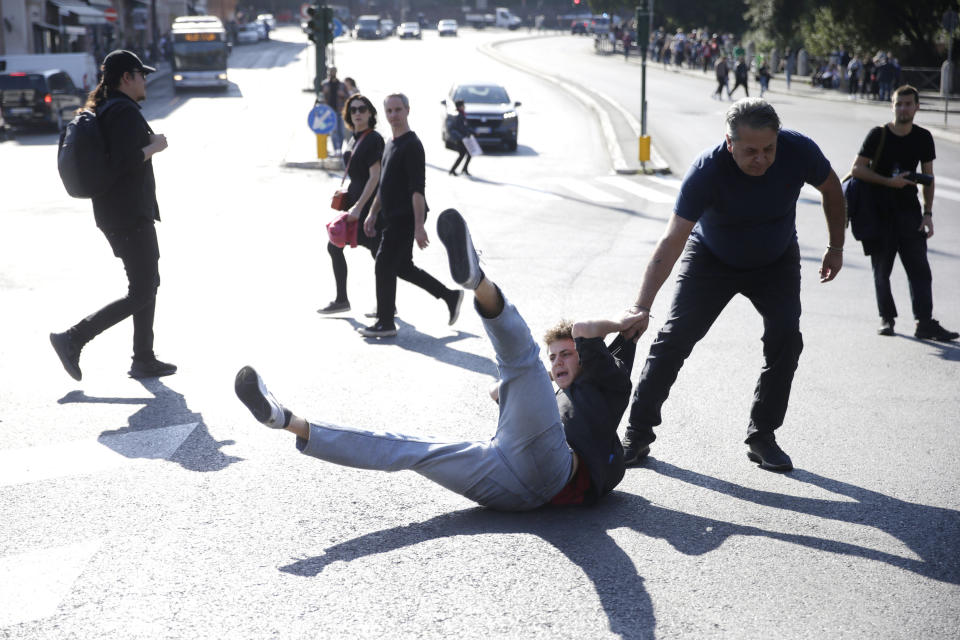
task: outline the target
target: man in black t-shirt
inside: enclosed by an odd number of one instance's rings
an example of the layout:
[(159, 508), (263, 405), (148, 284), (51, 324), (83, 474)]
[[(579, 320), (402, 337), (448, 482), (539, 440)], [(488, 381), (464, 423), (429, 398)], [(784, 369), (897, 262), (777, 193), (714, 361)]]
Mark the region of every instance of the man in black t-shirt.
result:
[(384, 111), (394, 136), (385, 146), (380, 184), (364, 226), (364, 231), (369, 237), (375, 235), (377, 219), (383, 213), (383, 230), (375, 267), (377, 306), (377, 322), (369, 327), (363, 327), (358, 330), (364, 337), (388, 337), (397, 335), (395, 320), (396, 283), (398, 277), (414, 284), (446, 303), (449, 313), (448, 325), (456, 322), (463, 297), (463, 291), (449, 289), (432, 276), (414, 265), (412, 258), (413, 241), (423, 250), (429, 245), (429, 239), (424, 225), (428, 208), (425, 199), (425, 156), (422, 144), (416, 134), (408, 128), (409, 102), (404, 94), (392, 94), (384, 100)]
[[(934, 192), (933, 165), (935, 150), (933, 138), (929, 131), (912, 123), (919, 106), (919, 95), (914, 87), (905, 84), (895, 91), (892, 98), (894, 117), (893, 122), (872, 129), (862, 144), (851, 172), (854, 177), (873, 184), (876, 191), (878, 235), (863, 241), (865, 253), (870, 256), (881, 323), (878, 333), (885, 336), (895, 335), (894, 326), (897, 313), (890, 285), (890, 276), (898, 253), (909, 281), (913, 314), (916, 321), (915, 338), (943, 341), (953, 340), (960, 336), (957, 332), (945, 330), (932, 316), (932, 276), (927, 257), (927, 239), (933, 236), (932, 207)], [(917, 196), (917, 176), (911, 176), (918, 165), (925, 177), (922, 191), (923, 205), (922, 215)], [(881, 151), (875, 166), (871, 166), (879, 146)]]

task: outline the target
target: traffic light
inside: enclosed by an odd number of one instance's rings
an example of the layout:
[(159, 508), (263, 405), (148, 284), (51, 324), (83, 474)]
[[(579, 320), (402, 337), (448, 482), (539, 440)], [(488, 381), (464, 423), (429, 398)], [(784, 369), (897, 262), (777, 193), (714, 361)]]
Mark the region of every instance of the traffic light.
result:
[(321, 7), (317, 6), (311, 6), (307, 8), (307, 13), (310, 17), (307, 23), (306, 28), (307, 35), (309, 40), (318, 44), (323, 42), (322, 17)]
[(580, 5), (581, 1), (582, 0), (573, 0), (573, 4), (576, 5)]
[(322, 6), (321, 9), (322, 23), (321, 27), (323, 35), (323, 42), (326, 44), (331, 44), (334, 39), (334, 11), (332, 7), (326, 6)]

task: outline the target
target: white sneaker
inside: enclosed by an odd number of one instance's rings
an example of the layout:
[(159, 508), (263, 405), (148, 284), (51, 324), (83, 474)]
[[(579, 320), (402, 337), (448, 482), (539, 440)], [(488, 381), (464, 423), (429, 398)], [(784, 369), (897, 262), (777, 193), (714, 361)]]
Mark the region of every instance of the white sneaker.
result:
[(238, 397), (251, 412), (258, 421), (272, 428), (279, 429), (284, 428), (287, 422), (286, 413), (282, 404), (277, 401), (267, 389), (263, 381), (255, 370), (249, 366), (244, 366), (238, 373), (235, 380), (235, 391)]

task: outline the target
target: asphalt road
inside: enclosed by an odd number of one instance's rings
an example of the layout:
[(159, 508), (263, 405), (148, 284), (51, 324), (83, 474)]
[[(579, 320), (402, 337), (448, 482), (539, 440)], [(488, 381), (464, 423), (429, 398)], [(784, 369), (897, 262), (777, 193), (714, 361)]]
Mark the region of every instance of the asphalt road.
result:
[[(652, 456), (596, 508), (504, 514), (483, 510), (411, 473), (381, 474), (340, 468), (300, 456), (290, 435), (259, 427), (233, 396), (232, 376), (243, 363), (256, 365), (279, 398), (304, 416), (363, 427), (471, 440), (490, 437), (497, 413), (485, 390), (497, 373), (481, 325), (467, 306), (457, 325), (448, 328), (442, 304), (403, 284), (398, 288), (399, 338), (368, 342), (354, 332), (374, 305), (372, 261), (364, 251), (349, 251), (351, 312), (335, 318), (315, 314), (334, 294), (323, 229), (339, 174), (302, 168), (315, 161), (315, 141), (306, 126), (311, 56), (296, 29), (279, 29), (273, 42), (235, 48), (228, 91), (175, 94), (163, 81), (153, 84), (143, 112), (171, 146), (155, 159), (161, 215), (161, 284), (156, 326), (158, 355), (181, 366), (173, 377), (141, 382), (128, 379), (129, 322), (105, 333), (83, 350), (83, 383), (64, 374), (46, 339), (124, 291), (123, 272), (92, 223), (88, 202), (67, 198), (54, 171), (55, 135), (31, 134), (0, 144), (4, 180), (0, 270), (0, 633), (2, 638), (704, 638), (946, 638), (960, 629), (959, 347), (912, 339), (906, 281), (898, 267), (893, 282), (902, 315), (897, 338), (878, 338), (869, 264), (850, 240), (839, 279), (821, 286), (815, 275), (827, 234), (815, 192), (805, 190), (798, 207), (805, 347), (780, 441), (798, 466), (792, 474), (765, 473), (747, 460), (742, 442), (761, 355), (761, 320), (745, 300), (734, 300), (692, 355), (672, 391)], [(406, 91), (412, 102), (411, 122), (426, 146), (432, 247), (415, 255), (419, 265), (450, 284), (432, 221), (441, 209), (456, 205), (469, 220), (488, 273), (516, 303), (537, 336), (557, 318), (615, 314), (633, 298), (646, 257), (665, 225), (684, 168), (699, 150), (720, 141), (724, 106), (709, 99), (710, 81), (651, 68), (647, 87), (653, 140), (674, 171), (672, 176), (616, 176), (598, 115), (557, 78), (584, 91), (607, 110), (620, 145), (629, 150), (630, 126), (613, 103), (638, 112), (639, 67), (596, 55), (584, 37), (543, 37), (502, 44), (495, 51), (541, 71), (535, 77), (484, 53), (506, 32), (466, 32), (442, 42), (428, 31), (422, 41), (337, 42), (336, 63), (378, 105), (390, 91)], [(441, 101), (450, 83), (466, 78), (495, 78), (520, 102), (520, 150), (475, 158), (472, 179), (445, 175), (455, 156), (440, 143)], [(948, 327), (960, 326), (960, 193), (957, 143), (938, 138), (936, 230), (931, 248), (936, 314)], [(770, 94), (786, 125), (811, 135), (843, 174), (870, 125), (886, 118), (885, 108)], [(652, 330), (666, 313), (670, 284), (656, 301)]]

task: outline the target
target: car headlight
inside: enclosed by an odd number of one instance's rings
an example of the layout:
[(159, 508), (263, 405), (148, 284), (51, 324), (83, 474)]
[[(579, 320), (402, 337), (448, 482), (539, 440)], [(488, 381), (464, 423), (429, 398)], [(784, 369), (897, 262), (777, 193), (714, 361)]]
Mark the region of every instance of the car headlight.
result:
[(179, 74), (175, 74), (173, 77), (174, 81), (176, 81), (178, 82), (183, 80), (183, 76)]
[(225, 73), (220, 73), (218, 76), (219, 79), (223, 80), (227, 80), (227, 74)]
[(516, 111), (510, 111), (503, 114), (503, 118), (506, 119), (512, 118), (516, 118), (518, 114), (517, 113)]

